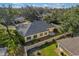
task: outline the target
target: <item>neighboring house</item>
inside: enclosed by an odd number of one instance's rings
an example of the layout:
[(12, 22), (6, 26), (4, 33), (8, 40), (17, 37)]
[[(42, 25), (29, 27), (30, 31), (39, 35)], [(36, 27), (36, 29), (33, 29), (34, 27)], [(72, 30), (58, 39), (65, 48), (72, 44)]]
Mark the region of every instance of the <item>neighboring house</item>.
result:
[(25, 18), (21, 16), (16, 16), (18, 17), (14, 17), (14, 21), (17, 25), (17, 23), (21, 23), (25, 21)]
[(25, 37), (25, 42), (31, 41), (31, 40), (40, 38), (50, 35), (55, 35), (55, 33), (53, 31), (55, 27), (54, 26), (50, 26), (49, 24), (44, 21), (34, 21), (32, 22), (31, 22), (27, 24), (18, 24), (16, 27), (17, 30), (21, 35)]
[(0, 46), (0, 56), (7, 56), (7, 48), (2, 46)]
[(59, 54), (62, 55), (74, 56), (78, 56), (79, 54), (79, 37), (71, 37), (73, 38), (68, 38), (62, 39), (57, 41), (58, 45)]
[(4, 25), (5, 23), (10, 26), (12, 25), (12, 26), (17, 24), (25, 22), (25, 18), (21, 16), (15, 16), (17, 17), (13, 17), (13, 18), (9, 20), (4, 20), (2, 17), (2, 21), (1, 19), (0, 23)]

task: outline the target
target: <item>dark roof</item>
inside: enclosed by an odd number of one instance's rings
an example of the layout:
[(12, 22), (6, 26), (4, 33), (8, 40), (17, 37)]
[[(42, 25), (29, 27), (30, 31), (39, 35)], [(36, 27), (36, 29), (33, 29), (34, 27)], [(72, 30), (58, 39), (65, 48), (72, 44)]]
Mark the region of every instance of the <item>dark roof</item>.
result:
[(49, 26), (48, 25), (46, 22), (40, 21), (34, 21), (31, 25), (26, 34), (25, 33), (26, 36), (29, 35), (41, 32), (46, 31), (47, 31)]
[(73, 55), (79, 55), (79, 37), (72, 37), (74, 38), (70, 38), (62, 39), (57, 41), (61, 47), (62, 46), (65, 50), (66, 49)]
[[(23, 30), (19, 32), (23, 32), (21, 33), (24, 34), (26, 36), (34, 34), (41, 32), (47, 31), (50, 26), (49, 25), (49, 24), (43, 21), (34, 21), (30, 24), (26, 25), (24, 24), (23, 26), (23, 23), (21, 27), (19, 26), (16, 27), (18, 28), (18, 27), (22, 29)], [(18, 30), (19, 30), (20, 29), (18, 29)]]

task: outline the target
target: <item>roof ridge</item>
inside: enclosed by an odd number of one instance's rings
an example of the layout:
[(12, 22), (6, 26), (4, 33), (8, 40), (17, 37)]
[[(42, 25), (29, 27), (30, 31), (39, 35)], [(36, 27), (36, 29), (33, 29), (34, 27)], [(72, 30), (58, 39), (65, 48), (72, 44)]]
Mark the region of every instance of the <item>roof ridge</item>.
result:
[(28, 25), (24, 36), (25, 36), (32, 23), (29, 23)]

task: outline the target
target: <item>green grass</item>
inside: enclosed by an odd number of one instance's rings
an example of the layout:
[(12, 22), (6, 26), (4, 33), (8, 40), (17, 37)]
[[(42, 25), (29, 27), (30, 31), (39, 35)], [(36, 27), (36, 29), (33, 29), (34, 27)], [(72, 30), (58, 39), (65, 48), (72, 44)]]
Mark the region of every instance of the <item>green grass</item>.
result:
[(40, 50), (42, 55), (45, 56), (58, 56), (58, 54), (56, 52), (56, 44), (53, 44)]

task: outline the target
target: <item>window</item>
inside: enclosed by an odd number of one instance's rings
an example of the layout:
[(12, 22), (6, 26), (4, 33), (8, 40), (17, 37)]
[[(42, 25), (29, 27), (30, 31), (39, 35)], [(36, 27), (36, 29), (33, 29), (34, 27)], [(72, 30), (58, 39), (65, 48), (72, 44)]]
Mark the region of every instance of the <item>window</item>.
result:
[(47, 35), (47, 32), (45, 32), (45, 35)]
[(34, 38), (37, 38), (37, 35), (34, 35)]
[(40, 36), (43, 36), (43, 33), (40, 33)]
[(62, 56), (66, 56), (62, 51), (61, 54)]
[(31, 38), (32, 37), (27, 37), (27, 40), (30, 40)]
[(58, 33), (58, 30), (56, 29), (54, 29), (53, 32)]

